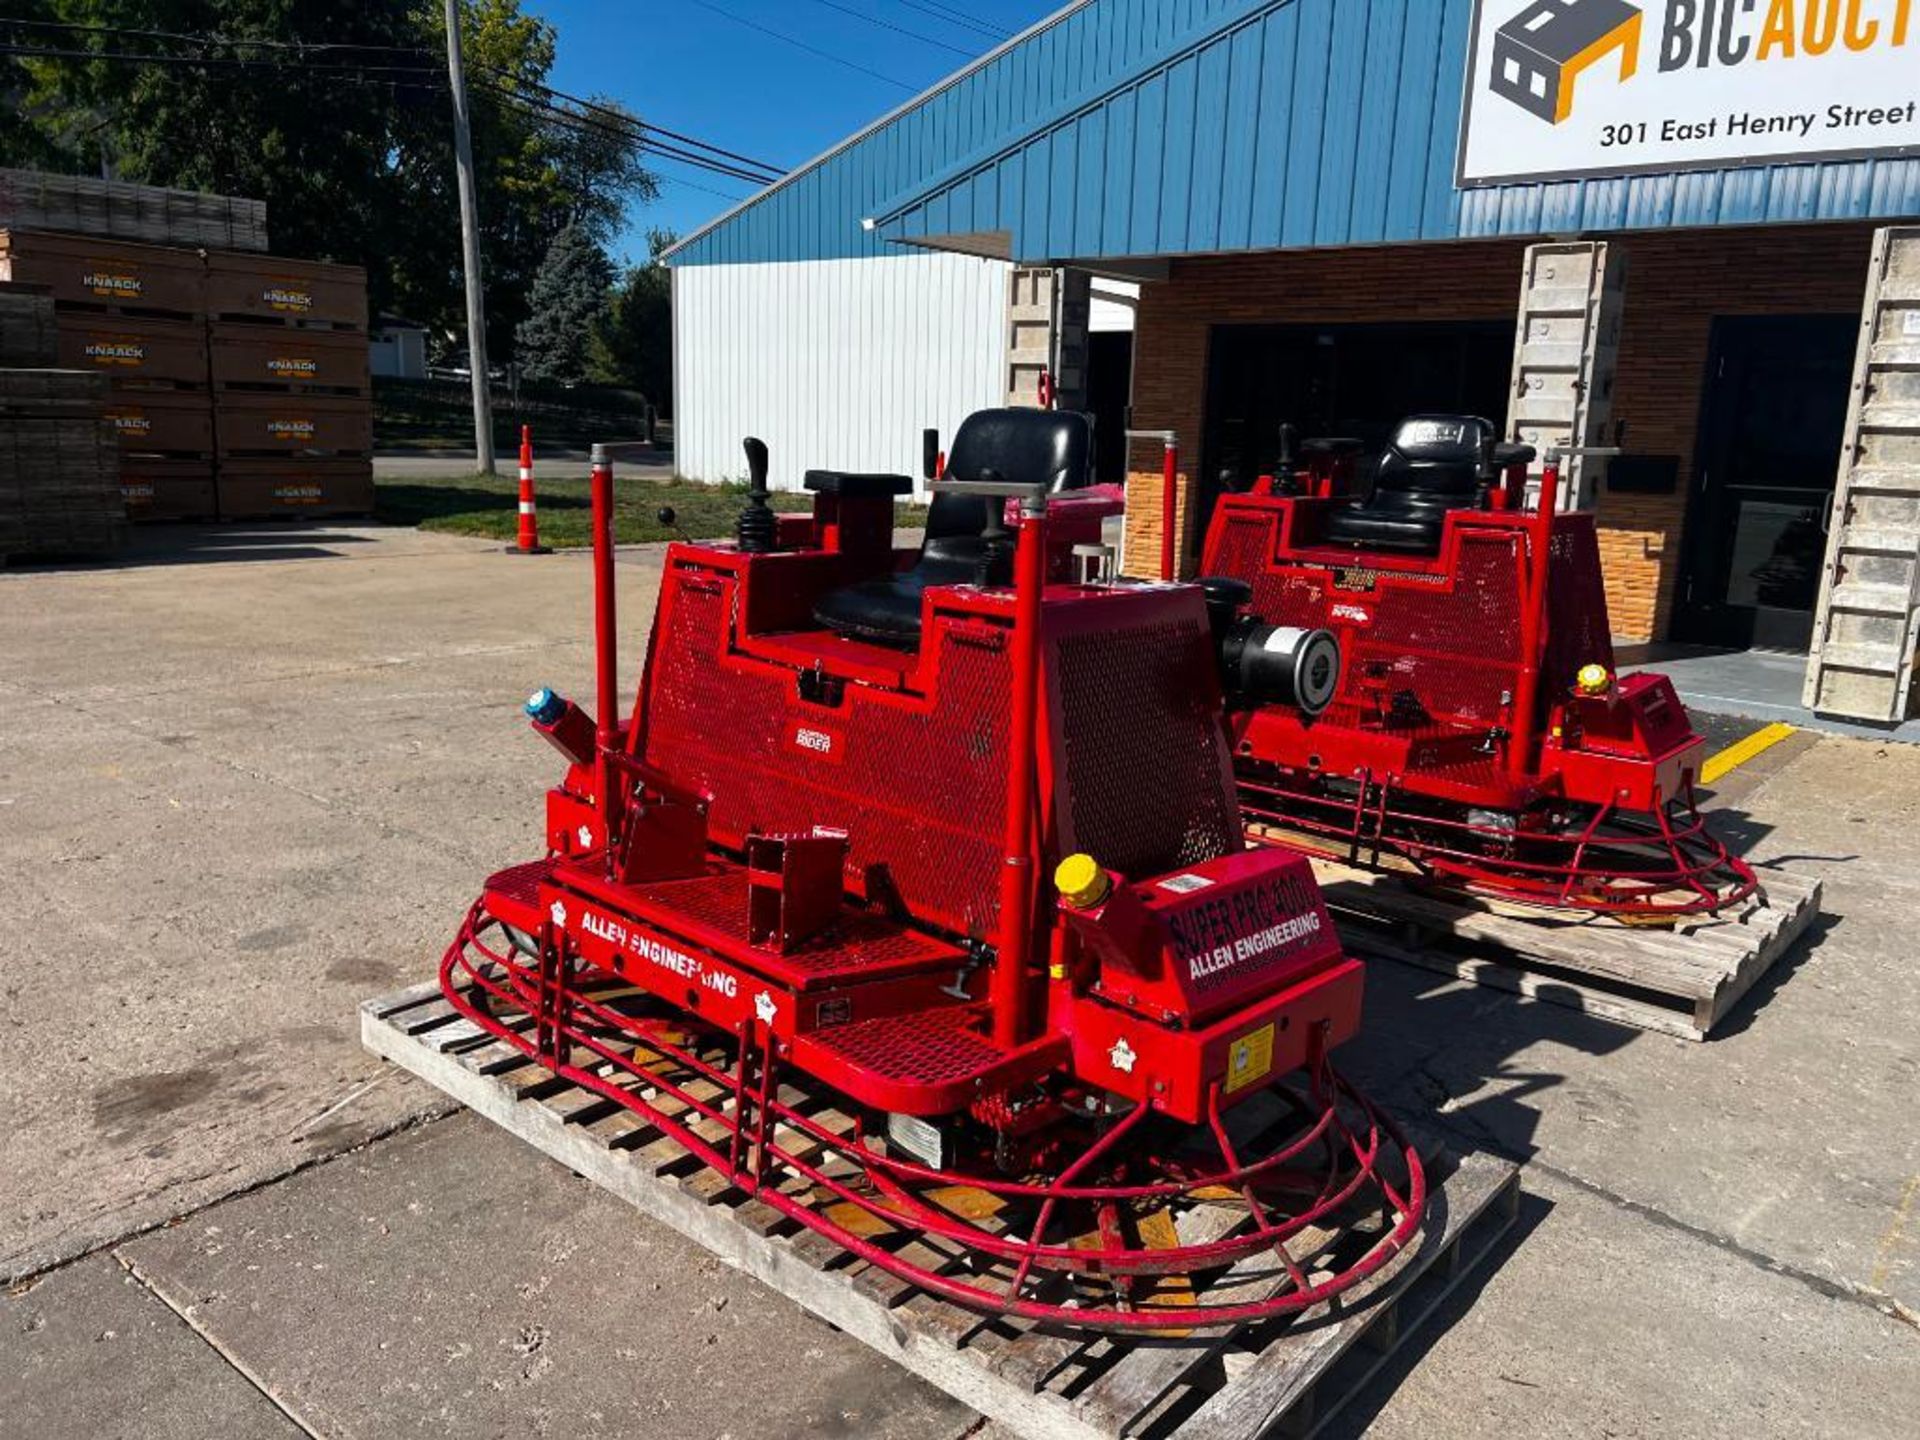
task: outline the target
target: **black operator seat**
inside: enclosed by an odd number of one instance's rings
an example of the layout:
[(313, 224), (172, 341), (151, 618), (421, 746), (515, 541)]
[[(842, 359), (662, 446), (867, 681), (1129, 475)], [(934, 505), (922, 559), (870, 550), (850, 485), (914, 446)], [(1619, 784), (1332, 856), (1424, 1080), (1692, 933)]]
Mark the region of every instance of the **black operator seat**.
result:
[(1330, 513), (1325, 536), (1331, 542), (1364, 548), (1414, 553), (1438, 553), (1445, 514), (1452, 510), (1480, 508), (1500, 455), (1493, 423), (1478, 416), (1431, 414), (1405, 418), (1378, 461), (1373, 488), (1368, 496)]
[[(930, 586), (1009, 583), (1011, 550), (988, 540), (989, 506), (1005, 502), (984, 497), (940, 494), (933, 498), (919, 557), (907, 571), (830, 591), (815, 606), (814, 617), (823, 627), (863, 641), (905, 647), (916, 646), (920, 637), (923, 591)], [(953, 439), (945, 478), (968, 480), (995, 478), (1019, 484), (1045, 484), (1053, 493), (1093, 484), (1093, 432), (1090, 417), (1076, 412), (1008, 408), (979, 411), (965, 419)]]

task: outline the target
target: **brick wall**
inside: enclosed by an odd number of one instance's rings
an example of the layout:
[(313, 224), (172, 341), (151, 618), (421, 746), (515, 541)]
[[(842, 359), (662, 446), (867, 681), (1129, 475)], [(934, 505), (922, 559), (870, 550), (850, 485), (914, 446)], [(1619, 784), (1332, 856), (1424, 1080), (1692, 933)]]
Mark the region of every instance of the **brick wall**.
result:
[(1686, 501), (1695, 473), (1694, 444), (1706, 381), (1712, 319), (1717, 315), (1857, 313), (1862, 303), (1871, 248), (1872, 225), (1727, 229), (1627, 237), (1628, 274), (1613, 414), (1627, 423), (1626, 444), (1635, 453), (1680, 455), (1680, 487), (1673, 496), (1603, 495), (1599, 503), (1600, 539), (1615, 632), (1626, 636), (1665, 638), (1677, 593)]
[[(1635, 453), (1680, 455), (1681, 487), (1673, 496), (1600, 495), (1599, 523), (1613, 629), (1623, 637), (1664, 637), (1677, 588), (1680, 541), (1714, 315), (1854, 312), (1861, 302), (1871, 241), (1870, 225), (1830, 225), (1637, 234), (1609, 238), (1628, 252), (1627, 288), (1613, 414), (1627, 425), (1627, 447)], [(1169, 281), (1143, 285), (1137, 319), (1133, 419), (1135, 429), (1175, 429), (1181, 440), (1181, 516), (1177, 537), (1187, 555), (1189, 466), (1198, 465), (1205, 406), (1205, 371), (1210, 326), (1225, 323), (1324, 323), (1512, 318), (1517, 304), (1524, 241), (1491, 241), (1174, 260)], [(1157, 448), (1138, 444), (1129, 459), (1128, 569), (1147, 574), (1158, 564), (1162, 489)]]

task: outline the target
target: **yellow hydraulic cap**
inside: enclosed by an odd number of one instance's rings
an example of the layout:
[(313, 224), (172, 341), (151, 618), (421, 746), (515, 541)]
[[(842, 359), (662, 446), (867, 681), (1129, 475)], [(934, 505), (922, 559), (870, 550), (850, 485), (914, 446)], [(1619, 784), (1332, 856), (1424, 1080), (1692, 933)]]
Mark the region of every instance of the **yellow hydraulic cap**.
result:
[(1576, 687), (1582, 695), (1596, 695), (1604, 693), (1613, 679), (1606, 667), (1597, 663), (1590, 663), (1579, 670), (1576, 677)]
[(1075, 909), (1088, 909), (1102, 902), (1110, 891), (1110, 881), (1105, 871), (1089, 854), (1077, 853), (1064, 858), (1058, 865), (1054, 875), (1055, 886), (1064, 904)]

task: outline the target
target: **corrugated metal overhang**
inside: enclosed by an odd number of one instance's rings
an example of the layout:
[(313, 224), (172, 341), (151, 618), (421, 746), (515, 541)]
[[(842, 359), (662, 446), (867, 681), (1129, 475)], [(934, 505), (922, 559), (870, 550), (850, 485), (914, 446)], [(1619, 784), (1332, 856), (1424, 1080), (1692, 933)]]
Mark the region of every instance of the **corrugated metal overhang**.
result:
[(1646, 228), (1859, 219), (1920, 214), (1920, 158), (1902, 156), (1459, 189), (1453, 181), (1472, 7), (1466, 0), (1077, 0), (683, 241), (670, 254), (675, 265), (850, 258), (888, 253), (891, 242), (1006, 231), (1015, 260), (1140, 256)]
[(1458, 189), (1453, 177), (1472, 6), (1450, 0), (1263, 0), (1242, 5), (1117, 73), (1102, 92), (1065, 100), (1020, 133), (999, 136), (940, 172), (895, 194), (865, 218), (887, 240), (937, 244), (943, 235), (998, 229), (1011, 233), (1016, 260), (1142, 256), (1647, 228), (1855, 219), (1920, 213), (1920, 158), (1892, 157)]

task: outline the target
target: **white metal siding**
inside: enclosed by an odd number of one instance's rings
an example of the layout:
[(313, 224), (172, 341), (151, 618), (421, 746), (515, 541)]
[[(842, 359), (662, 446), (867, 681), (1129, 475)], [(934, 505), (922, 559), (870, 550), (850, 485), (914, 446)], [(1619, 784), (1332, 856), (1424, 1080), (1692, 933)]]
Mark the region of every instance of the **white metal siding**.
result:
[(937, 426), (946, 440), (967, 413), (1003, 403), (1008, 264), (954, 254), (911, 254), (898, 257), (677, 267), (673, 270), (676, 468), (687, 478), (710, 481), (744, 478), (743, 437), (756, 434), (771, 447), (771, 487), (796, 490), (810, 467), (907, 474), (919, 481), (921, 432)]

